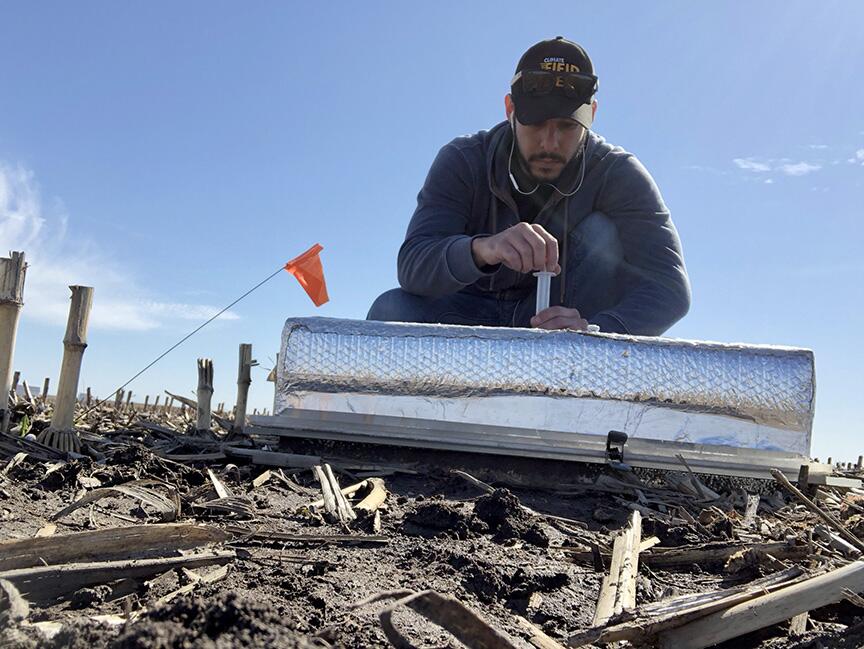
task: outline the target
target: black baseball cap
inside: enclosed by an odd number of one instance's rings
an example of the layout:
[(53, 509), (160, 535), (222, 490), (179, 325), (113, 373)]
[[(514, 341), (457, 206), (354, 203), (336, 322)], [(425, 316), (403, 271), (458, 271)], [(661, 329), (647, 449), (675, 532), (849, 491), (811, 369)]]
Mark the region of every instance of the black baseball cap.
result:
[(593, 120), (591, 103), (597, 88), (597, 78), (594, 74), (594, 67), (586, 51), (579, 45), (558, 35), (556, 38), (542, 41), (529, 48), (519, 60), (511, 86), (511, 91), (517, 119), (523, 124), (534, 124), (555, 118), (572, 118), (589, 129)]

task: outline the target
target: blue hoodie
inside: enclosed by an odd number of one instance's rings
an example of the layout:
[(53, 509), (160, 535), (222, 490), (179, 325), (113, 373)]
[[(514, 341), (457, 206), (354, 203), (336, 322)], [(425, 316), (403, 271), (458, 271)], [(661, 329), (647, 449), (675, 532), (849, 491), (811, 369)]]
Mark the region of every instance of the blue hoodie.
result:
[[(500, 265), (478, 269), (470, 249), (473, 238), (495, 234), (521, 222), (518, 208), (511, 194), (507, 160), (513, 135), (506, 121), (489, 130), (454, 139), (440, 150), (418, 195), (418, 203), (398, 256), (398, 277), (403, 290), (416, 295), (439, 297), (462, 291), (492, 293), (505, 300), (528, 295), (532, 286), (531, 277)], [(585, 176), (580, 190), (570, 198), (555, 192), (533, 222), (541, 225), (561, 242), (561, 267), (566, 268), (566, 237), (579, 222), (594, 211), (603, 212), (617, 227), (627, 271), (622, 273), (621, 301), (589, 319), (604, 331), (640, 335), (660, 335), (688, 312), (690, 301), (690, 289), (679, 238), (658, 188), (638, 158), (590, 131), (585, 150)], [(571, 163), (562, 175), (560, 190), (568, 194), (577, 184), (576, 164)], [(556, 278), (562, 296), (567, 277)], [(560, 295), (550, 303), (562, 304)]]

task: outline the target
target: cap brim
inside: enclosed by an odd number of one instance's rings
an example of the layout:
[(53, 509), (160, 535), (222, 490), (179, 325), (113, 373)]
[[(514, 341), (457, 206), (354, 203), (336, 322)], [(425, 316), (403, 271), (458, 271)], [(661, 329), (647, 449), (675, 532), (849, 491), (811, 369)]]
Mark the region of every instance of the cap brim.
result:
[(519, 122), (526, 125), (538, 124), (549, 119), (564, 118), (574, 119), (587, 129), (591, 127), (593, 112), (591, 104), (580, 104), (578, 99), (569, 98), (565, 96), (552, 94), (541, 97), (533, 97), (514, 93), (513, 97), (514, 101), (516, 116)]

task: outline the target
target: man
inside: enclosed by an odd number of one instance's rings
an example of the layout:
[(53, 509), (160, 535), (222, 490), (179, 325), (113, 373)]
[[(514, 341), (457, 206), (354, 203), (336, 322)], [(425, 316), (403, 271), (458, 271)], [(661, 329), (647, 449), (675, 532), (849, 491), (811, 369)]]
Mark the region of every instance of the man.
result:
[[(586, 330), (591, 323), (603, 332), (659, 336), (689, 311), (690, 289), (678, 235), (655, 183), (639, 160), (590, 131), (596, 111), (597, 78), (587, 53), (577, 44), (559, 37), (534, 44), (520, 59), (505, 102), (506, 122), (471, 136), (457, 138), (441, 149), (428, 174), (398, 257), (398, 276), (401, 287), (382, 294), (371, 307), (367, 318), (374, 320)], [(550, 307), (535, 315), (536, 271), (553, 271)]]

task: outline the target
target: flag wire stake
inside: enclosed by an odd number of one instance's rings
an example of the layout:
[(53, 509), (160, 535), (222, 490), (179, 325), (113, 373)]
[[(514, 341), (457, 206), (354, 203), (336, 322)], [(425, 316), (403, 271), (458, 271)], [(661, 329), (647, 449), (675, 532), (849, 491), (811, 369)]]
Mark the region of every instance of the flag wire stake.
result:
[(131, 383), (168, 354), (225, 312), (284, 270), (286, 265), (282, 265), (276, 271), (247, 291), (207, 320), (159, 355), (147, 365), (106, 397), (102, 399), (79, 415), (76, 419), (79, 419), (85, 416), (106, 402)]

